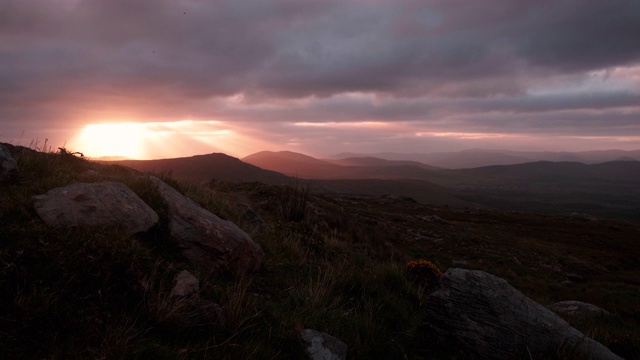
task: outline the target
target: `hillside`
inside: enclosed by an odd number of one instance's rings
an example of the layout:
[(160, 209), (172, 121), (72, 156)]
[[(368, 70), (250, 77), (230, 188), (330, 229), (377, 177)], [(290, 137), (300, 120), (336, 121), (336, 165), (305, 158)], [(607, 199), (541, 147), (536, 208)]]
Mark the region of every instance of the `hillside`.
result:
[(261, 152), (242, 158), (243, 161), (262, 168), (279, 172), (291, 176), (308, 179), (414, 179), (429, 180), (440, 177), (442, 173), (441, 169), (411, 161), (391, 161), (374, 158), (354, 158), (338, 160), (321, 160), (306, 155), (287, 152)]
[(378, 167), (401, 166), (412, 166), (421, 168), (428, 169), (436, 170), (437, 168), (433, 166), (427, 165), (416, 161), (400, 160), (388, 160), (380, 158), (372, 157), (346, 157), (348, 158), (332, 159), (325, 159), (324, 161), (330, 162), (334, 164), (345, 166), (355, 166)]
[(625, 162), (619, 161), (589, 165), (572, 162), (539, 162), (505, 166), (495, 166), (455, 171), (468, 177), (450, 185), (458, 196), (469, 201), (483, 204), (487, 206), (520, 211), (566, 214), (576, 213), (585, 216), (624, 219), (640, 223), (640, 162)]
[(485, 206), (478, 203), (463, 200), (453, 191), (449, 189), (424, 180), (406, 179), (342, 179), (340, 180), (311, 180), (307, 182), (313, 191), (321, 194), (336, 195), (363, 195), (372, 197), (409, 198), (420, 203), (440, 206), (461, 207), (472, 207), (476, 208)]
[[(423, 173), (430, 173), (431, 166), (425, 169), (408, 165), (403, 162), (390, 162), (395, 164), (392, 169), (382, 166), (340, 166), (304, 155), (291, 152), (262, 152), (240, 160), (223, 154), (212, 154), (181, 158), (157, 160), (134, 160), (103, 162), (107, 164), (114, 164), (126, 166), (144, 172), (152, 172), (160, 174), (168, 174), (180, 180), (198, 184), (212, 181), (243, 182), (252, 182), (256, 181), (268, 184), (292, 184), (297, 181), (292, 177), (315, 179), (306, 182), (315, 193), (390, 195), (411, 197), (418, 201), (451, 206), (475, 206), (471, 202), (460, 199), (449, 190), (420, 179), (424, 177)], [(279, 173), (276, 169), (298, 169), (286, 171), (291, 177)], [(257, 165), (272, 166), (266, 170)], [(252, 161), (253, 164), (246, 163), (245, 160)]]
[[(214, 182), (202, 187), (162, 177), (165, 181), (203, 207), (241, 226), (265, 252), (264, 264), (257, 272), (243, 276), (209, 272), (187, 260), (169, 236), (167, 205), (158, 199), (157, 189), (139, 172), (118, 165), (93, 163), (67, 154), (51, 154), (8, 146), (17, 161), (17, 172), (3, 179), (0, 188), (0, 289), (0, 345), (5, 359), (66, 358), (133, 358), (180, 359), (203, 358), (306, 358), (305, 347), (298, 334), (301, 329), (312, 328), (329, 333), (348, 344), (348, 358), (418, 359), (423, 358), (458, 359), (470, 357), (456, 351), (454, 344), (440, 343), (423, 331), (421, 317), (432, 288), (410, 277), (405, 269), (408, 260), (427, 259), (443, 270), (454, 267), (482, 270), (501, 277), (542, 305), (564, 300), (577, 300), (594, 304), (614, 313), (610, 317), (584, 320), (568, 317), (569, 322), (627, 359), (640, 359), (640, 282), (640, 248), (637, 243), (640, 227), (628, 222), (462, 208), (454, 209), (389, 196), (315, 195), (300, 189), (257, 183)], [(33, 198), (54, 188), (78, 182), (90, 183), (106, 181), (124, 183), (159, 214), (159, 223), (147, 232), (129, 235), (112, 226), (77, 226), (69, 228), (47, 226), (33, 209)], [(170, 297), (174, 280), (184, 268), (200, 280), (196, 295), (184, 298)]]
[(447, 169), (460, 169), (499, 165), (510, 165), (541, 161), (564, 162), (580, 162), (586, 164), (595, 164), (605, 162), (616, 161), (624, 159), (628, 161), (640, 161), (640, 150), (627, 151), (619, 150), (602, 150), (575, 152), (527, 151), (499, 150), (472, 149), (454, 152), (413, 153), (409, 154), (395, 153), (383, 153), (365, 154), (343, 153), (332, 156), (333, 159), (340, 159), (358, 157), (373, 157), (396, 161), (409, 160)]
[(348, 170), (340, 166), (302, 154), (286, 151), (274, 152), (264, 151), (241, 158), (243, 162), (262, 168), (278, 172), (290, 176), (309, 179), (344, 178)]
[[(325, 181), (321, 189), (328, 191), (345, 191), (349, 193), (380, 194), (384, 193), (411, 197), (421, 202), (439, 197), (439, 204), (491, 207), (500, 209), (558, 214), (569, 214), (576, 213), (589, 216), (624, 219), (640, 223), (640, 161), (617, 161), (595, 164), (586, 164), (575, 162), (558, 162), (542, 161), (511, 165), (497, 165), (467, 169), (442, 169), (412, 161), (388, 160), (369, 157), (322, 161), (302, 154), (295, 155), (295, 161), (288, 157), (281, 157), (274, 153), (261, 153), (259, 162), (254, 163), (271, 170), (292, 174), (292, 169), (305, 169), (297, 173), (300, 177)], [(360, 181), (363, 186), (359, 186), (355, 180)]]
[(169, 174), (177, 179), (197, 183), (208, 182), (214, 179), (239, 182), (248, 181), (257, 181), (272, 184), (285, 184), (290, 182), (288, 177), (273, 171), (265, 170), (241, 161), (239, 159), (220, 153), (212, 153), (214, 154), (200, 155), (189, 157), (154, 160), (127, 160), (113, 161), (108, 163), (126, 166), (139, 171), (146, 172), (165, 173)]

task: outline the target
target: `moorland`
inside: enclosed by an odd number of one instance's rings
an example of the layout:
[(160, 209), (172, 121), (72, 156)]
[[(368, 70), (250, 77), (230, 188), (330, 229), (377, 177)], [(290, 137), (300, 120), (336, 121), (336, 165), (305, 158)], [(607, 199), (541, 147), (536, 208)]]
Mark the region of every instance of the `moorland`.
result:
[[(448, 359), (467, 357), (442, 347), (423, 332), (421, 315), (430, 290), (408, 277), (404, 268), (410, 260), (427, 259), (444, 271), (456, 267), (486, 271), (500, 277), (540, 304), (565, 300), (590, 302), (611, 312), (611, 317), (594, 319), (566, 318), (573, 326), (627, 359), (640, 359), (640, 257), (639, 234), (640, 163), (624, 161), (589, 164), (570, 162), (542, 162), (463, 169), (444, 169), (417, 162), (374, 158), (315, 159), (288, 152), (271, 164), (257, 162), (274, 157), (275, 152), (240, 160), (220, 153), (178, 159), (106, 162), (91, 161), (63, 152), (44, 152), (7, 145), (17, 162), (19, 172), (4, 180), (0, 188), (0, 283), (1, 288), (0, 342), (5, 358), (159, 358), (170, 359), (215, 358), (305, 358), (305, 349), (299, 338), (300, 329), (311, 328), (334, 335), (349, 345), (349, 358)], [(208, 210), (239, 225), (266, 253), (261, 270), (245, 275), (206, 272), (180, 255), (167, 233), (167, 215), (153, 188), (139, 176), (150, 171)], [(144, 234), (127, 235), (113, 228), (58, 228), (45, 225), (33, 209), (33, 197), (65, 184), (114, 180), (125, 184), (160, 214), (159, 224)], [(198, 303), (168, 297), (175, 275), (186, 268), (200, 280), (199, 297), (218, 303), (225, 313), (225, 322), (215, 322), (198, 310)], [(260, 216), (261, 223), (246, 217), (247, 209)], [(87, 179), (87, 170), (97, 175)]]

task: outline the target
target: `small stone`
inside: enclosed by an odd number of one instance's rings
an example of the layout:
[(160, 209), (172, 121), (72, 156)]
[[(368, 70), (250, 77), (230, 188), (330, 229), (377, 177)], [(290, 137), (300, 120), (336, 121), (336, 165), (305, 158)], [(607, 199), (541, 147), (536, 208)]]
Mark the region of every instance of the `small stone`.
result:
[(311, 360), (344, 360), (347, 356), (348, 346), (340, 340), (328, 334), (311, 329), (306, 329), (301, 331), (300, 336), (308, 345), (307, 350)]
[(174, 282), (175, 284), (171, 292), (170, 296), (174, 296), (183, 297), (199, 292), (199, 283), (198, 279), (186, 270), (182, 270), (176, 277)]
[(608, 315), (612, 315), (609, 312), (595, 305), (588, 303), (577, 301), (562, 301), (549, 305), (548, 308), (554, 312), (557, 313), (575, 317), (596, 317)]

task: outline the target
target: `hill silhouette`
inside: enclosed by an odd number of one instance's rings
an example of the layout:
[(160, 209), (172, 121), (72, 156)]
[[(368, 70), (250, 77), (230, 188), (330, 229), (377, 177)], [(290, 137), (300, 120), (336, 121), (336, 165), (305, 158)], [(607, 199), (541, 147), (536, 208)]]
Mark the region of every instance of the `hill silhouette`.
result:
[[(219, 153), (161, 160), (129, 160), (108, 162), (112, 164), (123, 165), (142, 172), (166, 173), (177, 179), (194, 183), (205, 183), (215, 180), (231, 182), (258, 182), (277, 185), (290, 185), (296, 182), (292, 177), (283, 174), (274, 169), (293, 169), (286, 173), (296, 178), (314, 179), (307, 183), (314, 192), (341, 194), (389, 195), (410, 197), (420, 202), (451, 206), (481, 206), (459, 198), (449, 190), (424, 180), (416, 181), (410, 179), (424, 179), (423, 169), (409, 166), (396, 166), (393, 170), (382, 167), (347, 167), (337, 165), (293, 152), (261, 152), (250, 158), (254, 163), (250, 164), (233, 157)], [(254, 164), (262, 164), (266, 170)]]
[(208, 182), (214, 179), (233, 182), (249, 182), (256, 181), (268, 184), (285, 184), (290, 183), (290, 178), (274, 171), (265, 170), (250, 164), (243, 162), (236, 158), (222, 153), (213, 153), (210, 154), (187, 157), (153, 160), (128, 160), (114, 161), (109, 163), (126, 166), (139, 171), (145, 172), (168, 173), (177, 179), (195, 183)]
[(588, 164), (594, 164), (622, 159), (640, 161), (640, 150), (625, 151), (621, 150), (601, 150), (574, 152), (526, 151), (473, 149), (454, 152), (414, 153), (407, 154), (390, 152), (369, 154), (343, 153), (332, 156), (333, 159), (340, 159), (358, 157), (373, 157), (391, 160), (411, 160), (438, 167), (452, 169), (472, 168), (496, 165), (512, 165), (530, 162), (545, 161), (561, 162), (566, 161)]
[(463, 207), (490, 207), (499, 209), (556, 214), (581, 214), (585, 216), (626, 219), (640, 222), (640, 161), (616, 161), (594, 164), (542, 161), (511, 165), (497, 165), (466, 169), (442, 169), (411, 160), (389, 160), (370, 157), (328, 160), (288, 151), (280, 152), (264, 151), (239, 159), (218, 153), (173, 159), (151, 160), (132, 160), (109, 162), (127, 166), (143, 172), (168, 173), (178, 179), (195, 183), (205, 183), (214, 180), (233, 182), (260, 182), (268, 184), (294, 184), (294, 178), (304, 179), (312, 191), (319, 193), (379, 196), (389, 195), (413, 198), (421, 203)]
[(365, 158), (353, 158), (338, 160), (322, 160), (305, 155), (289, 152), (261, 152), (242, 158), (242, 161), (267, 169), (279, 172), (288, 175), (308, 179), (330, 179), (334, 180), (343, 179), (418, 179), (430, 181), (441, 178), (445, 172), (441, 169), (412, 161), (393, 161), (371, 157)]
[[(587, 164), (576, 162), (560, 162), (542, 161), (511, 165), (497, 165), (466, 169), (442, 169), (411, 160), (389, 160), (372, 157), (320, 160), (302, 154), (263, 152), (256, 156), (250, 156), (243, 159), (263, 168), (309, 179), (333, 180), (324, 184), (324, 188), (347, 189), (376, 195), (388, 190), (394, 195), (410, 196), (421, 201), (430, 197), (432, 192), (440, 192), (448, 197), (451, 205), (463, 203), (523, 211), (565, 214), (576, 213), (640, 221), (640, 162), (630, 161), (617, 161), (595, 164)], [(410, 184), (406, 180), (424, 181), (425, 188), (433, 191), (422, 191), (418, 181)], [(351, 180), (357, 180), (370, 180), (365, 186), (358, 186)], [(397, 181), (388, 183), (379, 180)]]

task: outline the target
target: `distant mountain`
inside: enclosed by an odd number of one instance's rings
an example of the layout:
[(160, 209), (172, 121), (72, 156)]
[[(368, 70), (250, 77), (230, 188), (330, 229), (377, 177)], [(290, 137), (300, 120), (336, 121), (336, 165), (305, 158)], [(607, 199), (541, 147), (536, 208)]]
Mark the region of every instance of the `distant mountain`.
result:
[[(244, 158), (259, 164), (275, 168), (279, 166), (295, 169), (288, 172), (293, 176), (305, 178), (301, 175), (323, 175), (341, 173), (345, 178), (338, 177), (333, 180), (306, 180), (314, 192), (342, 194), (361, 194), (379, 196), (388, 195), (409, 197), (426, 204), (454, 206), (482, 206), (457, 198), (452, 191), (424, 180), (415, 180), (426, 170), (415, 166), (401, 165), (389, 168), (373, 166), (361, 167), (340, 166), (301, 154), (289, 152), (261, 152)], [(269, 184), (288, 185), (294, 183), (293, 179), (278, 172), (264, 169), (221, 153), (189, 157), (155, 160), (133, 160), (106, 162), (102, 163), (122, 165), (144, 172), (169, 172), (174, 178), (195, 183), (209, 182), (213, 179), (234, 182), (261, 182)]]
[(244, 162), (265, 169), (279, 172), (286, 175), (304, 178), (315, 178), (319, 179), (326, 178), (344, 178), (343, 170), (338, 166), (329, 162), (323, 161), (303, 154), (287, 151), (274, 152), (268, 151), (263, 151), (245, 157), (241, 159)]
[(256, 181), (271, 184), (287, 184), (291, 182), (290, 178), (282, 174), (273, 171), (265, 170), (247, 163), (243, 162), (236, 158), (220, 153), (214, 153), (189, 157), (154, 160), (135, 160), (113, 161), (108, 163), (113, 164), (117, 164), (129, 167), (139, 171), (160, 173), (165, 172), (169, 172), (171, 176), (177, 179), (196, 183), (207, 182), (213, 179), (235, 182), (251, 182)]
[(629, 151), (617, 150), (603, 150), (576, 152), (528, 152), (520, 151), (472, 149), (456, 152), (414, 153), (405, 154), (388, 152), (384, 153), (365, 154), (343, 153), (332, 156), (333, 159), (342, 159), (358, 157), (372, 157), (398, 161), (398, 160), (413, 161), (448, 169), (454, 169), (471, 168), (495, 165), (510, 165), (540, 161), (564, 161), (579, 162), (587, 164), (593, 164), (617, 160), (622, 158), (629, 161), (635, 160), (640, 162), (640, 150)]
[(130, 158), (123, 156), (100, 156), (102, 157), (91, 158), (91, 160), (104, 161), (115, 161), (130, 160)]
[[(108, 162), (127, 166), (141, 171), (168, 172), (177, 179), (200, 183), (216, 179), (234, 182), (261, 182), (269, 184), (287, 185), (294, 182), (288, 175), (303, 178), (313, 191), (323, 193), (406, 196), (425, 204), (474, 207), (481, 206), (509, 210), (567, 214), (575, 213), (640, 221), (640, 161), (616, 161), (594, 164), (542, 161), (511, 165), (499, 165), (462, 169), (441, 169), (411, 160), (391, 160), (372, 157), (352, 157), (334, 160), (324, 160), (293, 152), (261, 152), (244, 158), (248, 163), (224, 154), (212, 154), (181, 158), (143, 161), (135, 160)], [(564, 156), (569, 155), (557, 153), (553, 156)]]
[(470, 169), (454, 170), (458, 174), (464, 174), (479, 179), (489, 180), (505, 184), (513, 182), (527, 183), (531, 184), (540, 181), (546, 181), (556, 183), (567, 183), (573, 186), (580, 184), (597, 182), (605, 184), (632, 184), (640, 187), (640, 162), (634, 161), (614, 161), (596, 164), (586, 164), (575, 162), (558, 162), (540, 161), (521, 164), (483, 167)]
[(292, 176), (308, 179), (412, 179), (431, 180), (438, 179), (441, 175), (441, 169), (411, 161), (394, 161), (372, 158), (354, 158), (338, 160), (321, 160), (306, 155), (288, 152), (260, 152), (243, 158), (242, 161), (246, 162), (259, 167)]
[(323, 159), (324, 161), (343, 166), (365, 166), (369, 167), (384, 166), (412, 166), (429, 169), (436, 169), (436, 167), (424, 164), (420, 162), (415, 161), (403, 160), (389, 160), (380, 158), (372, 157), (346, 157), (348, 158), (334, 159)]

